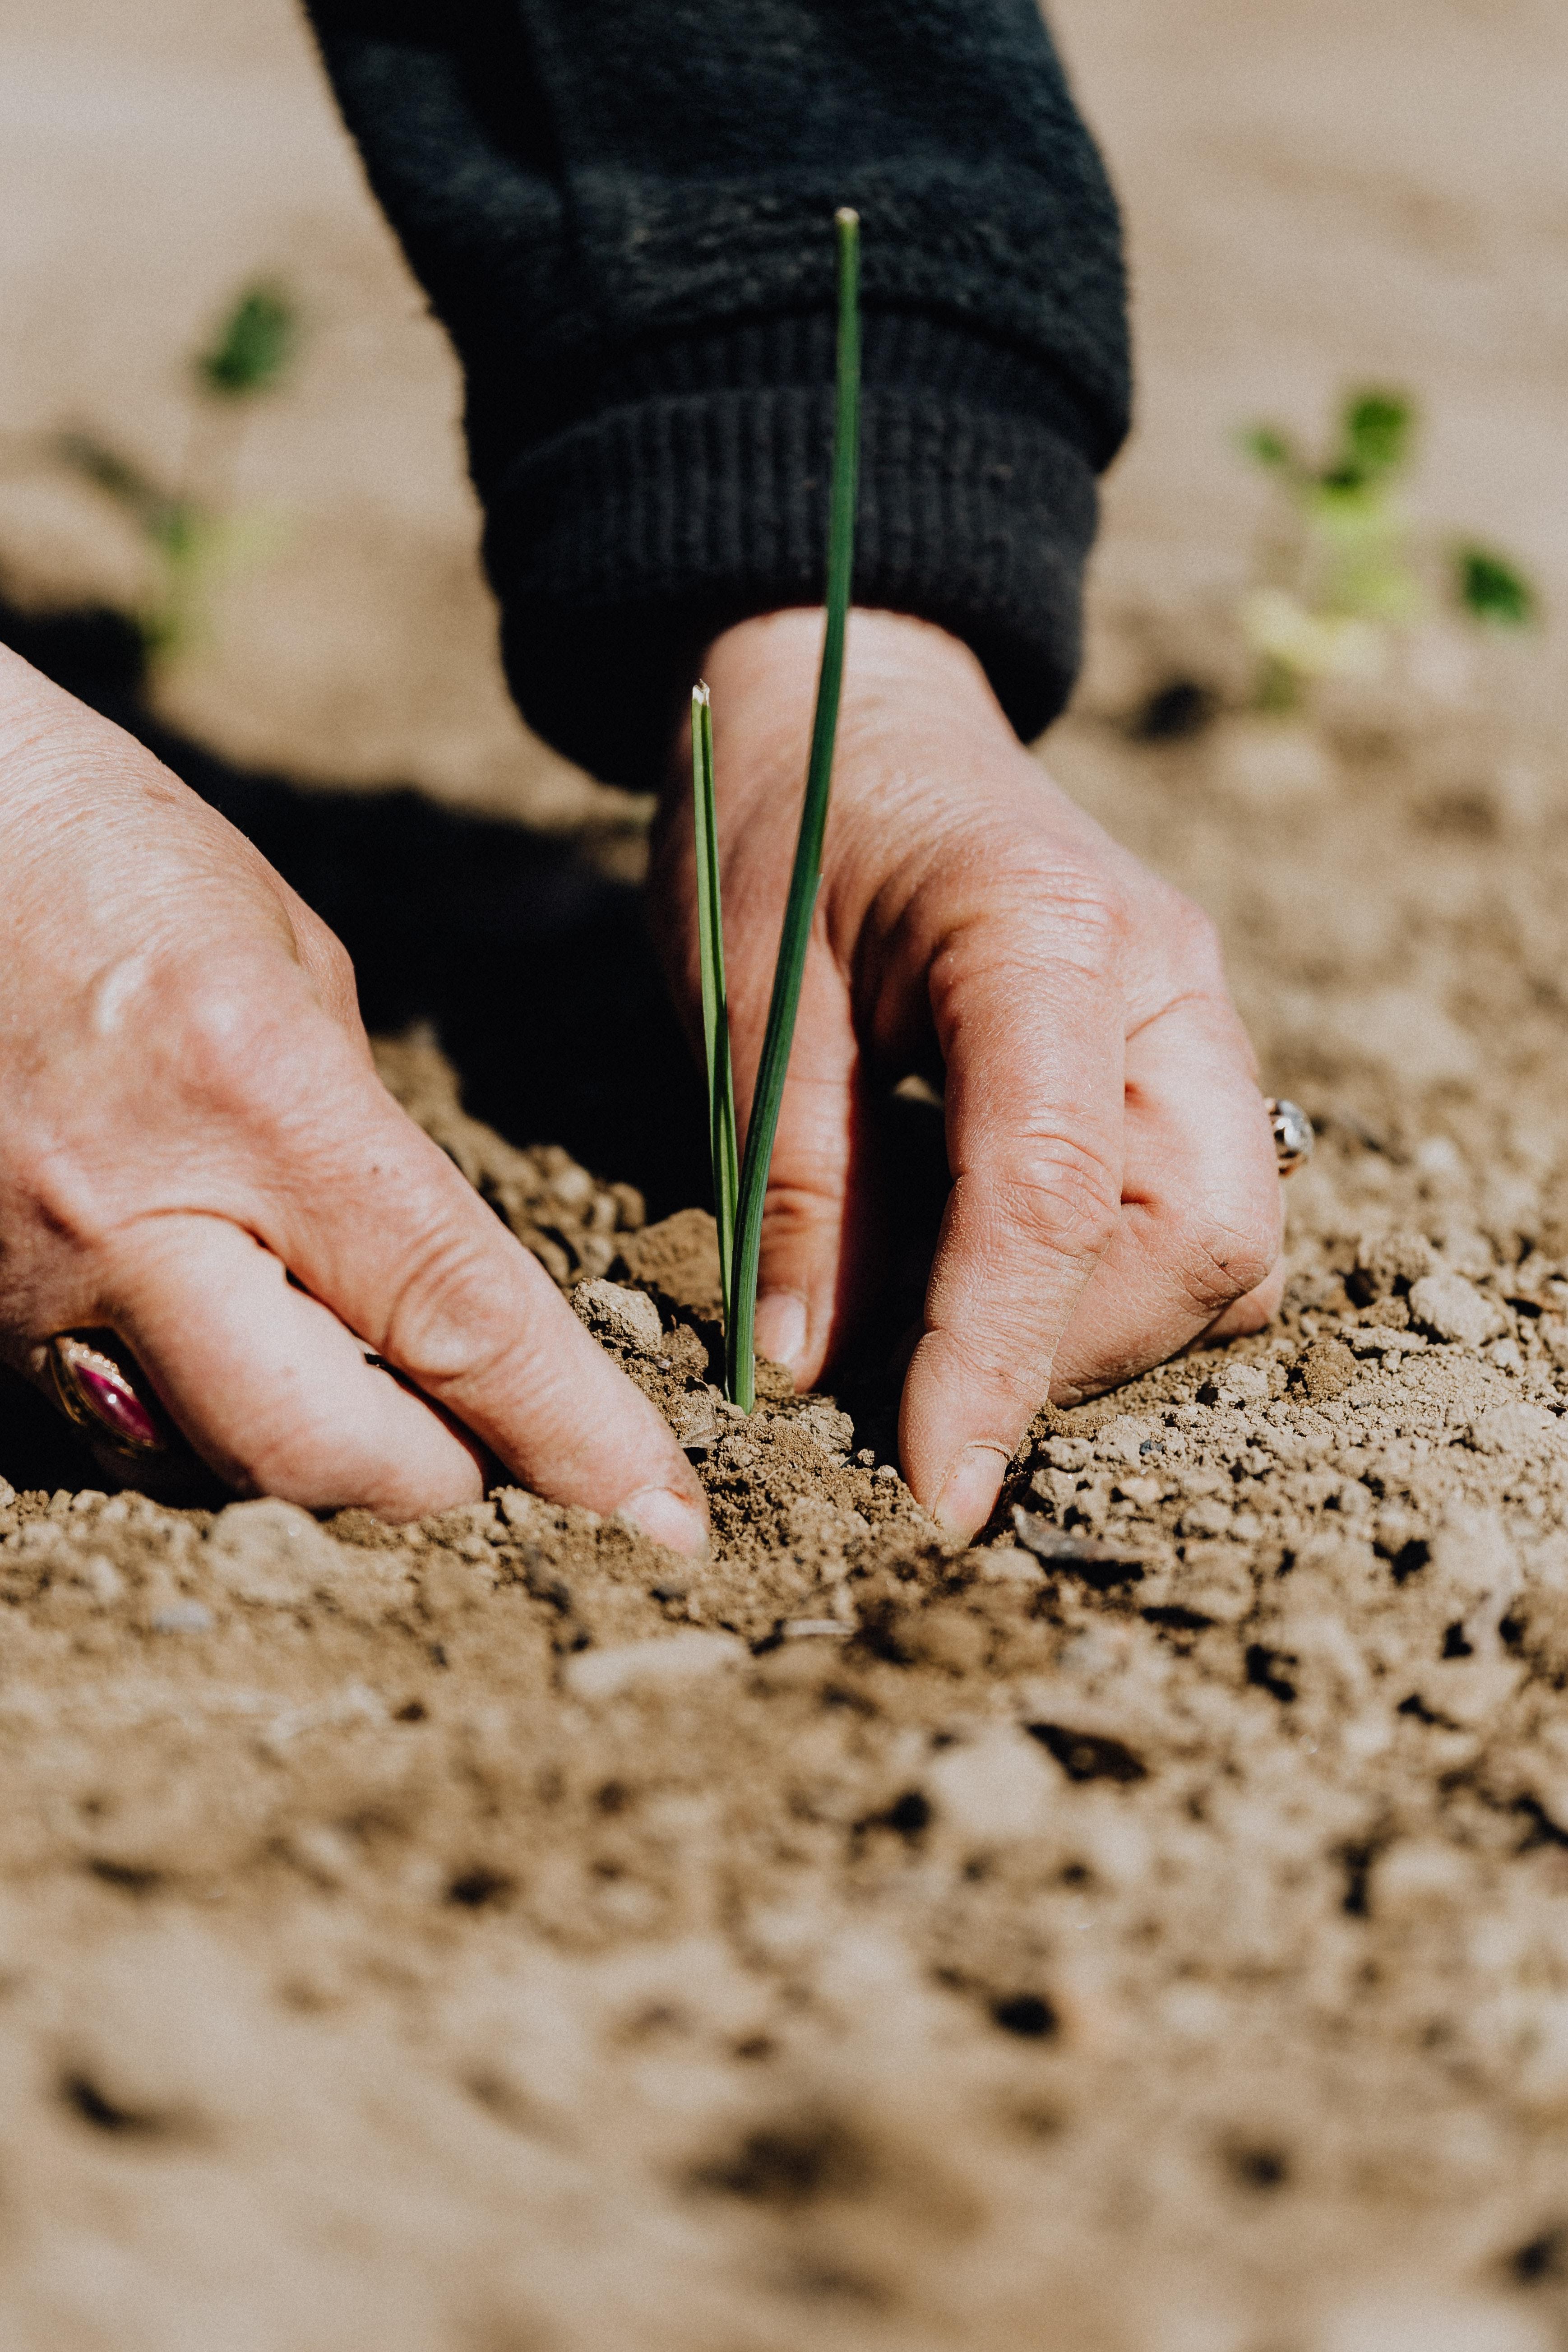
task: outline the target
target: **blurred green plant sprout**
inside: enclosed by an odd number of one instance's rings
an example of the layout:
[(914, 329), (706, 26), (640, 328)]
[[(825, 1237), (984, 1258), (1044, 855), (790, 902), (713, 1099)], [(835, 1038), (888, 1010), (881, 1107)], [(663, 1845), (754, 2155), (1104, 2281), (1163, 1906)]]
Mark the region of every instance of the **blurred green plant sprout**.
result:
[(263, 551), (271, 535), (257, 520), (232, 511), (232, 478), (241, 437), (254, 402), (281, 383), (297, 354), (300, 335), (298, 310), (283, 289), (267, 280), (243, 289), (220, 321), (212, 342), (191, 358), (188, 372), (194, 404), (184, 460), (177, 487), (155, 479), (109, 443), (87, 432), (63, 431), (52, 442), (53, 456), (78, 478), (111, 500), (132, 520), (153, 560), (155, 585), (132, 614), (150, 663), (163, 662), (188, 649), (205, 632), (214, 587), (220, 576)]
[[(1393, 389), (1365, 388), (1349, 394), (1341, 411), (1336, 445), (1323, 463), (1306, 458), (1287, 433), (1271, 424), (1255, 424), (1239, 436), (1241, 450), (1275, 480), (1285, 501), (1288, 528), (1274, 533), (1265, 557), (1266, 578), (1241, 599), (1241, 626), (1258, 662), (1257, 701), (1262, 709), (1290, 710), (1320, 679), (1374, 677), (1385, 665), (1394, 635), (1428, 615), (1434, 601), (1400, 490), (1413, 463), (1417, 412), (1410, 396)], [(1537, 594), (1510, 557), (1474, 543), (1461, 542), (1447, 550), (1444, 599), (1477, 625), (1506, 631), (1523, 628), (1537, 617)]]
[(726, 1349), (726, 1394), (748, 1412), (755, 1400), (754, 1323), (763, 1206), (821, 873), (841, 688), (851, 583), (859, 442), (860, 343), (858, 297), (859, 222), (854, 211), (842, 209), (836, 215), (837, 278), (837, 360), (824, 640), (803, 804), (758, 1073), (742, 1157), (738, 1150), (724, 961), (710, 699), (705, 684), (693, 690), (692, 728), (694, 824), (701, 995), (713, 1182), (719, 1234)]

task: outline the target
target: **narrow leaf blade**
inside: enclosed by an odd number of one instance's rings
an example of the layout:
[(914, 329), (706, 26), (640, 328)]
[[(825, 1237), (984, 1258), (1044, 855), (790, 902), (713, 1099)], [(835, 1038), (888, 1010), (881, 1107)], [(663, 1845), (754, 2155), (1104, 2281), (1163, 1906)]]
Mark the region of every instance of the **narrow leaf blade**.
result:
[(859, 448), (860, 339), (858, 299), (859, 222), (847, 207), (835, 215), (837, 236), (837, 333), (833, 455), (828, 536), (826, 627), (802, 814), (742, 1171), (727, 1343), (728, 1384), (732, 1400), (749, 1412), (754, 1402), (754, 1326), (763, 1213), (821, 871), (841, 688), (847, 614), (850, 597)]
[(700, 981), (711, 1165), (721, 1264), (725, 1332), (731, 1320), (730, 1291), (738, 1183), (738, 1153), (724, 960), (710, 698), (706, 684), (693, 690), (692, 726), (694, 818)]

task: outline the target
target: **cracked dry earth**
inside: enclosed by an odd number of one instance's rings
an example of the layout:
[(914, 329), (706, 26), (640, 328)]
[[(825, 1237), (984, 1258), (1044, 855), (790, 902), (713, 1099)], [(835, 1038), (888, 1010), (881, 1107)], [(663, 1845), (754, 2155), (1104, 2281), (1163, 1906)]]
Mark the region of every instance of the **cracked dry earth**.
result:
[(0, 1491), (0, 2237), (5, 2344), (19, 2352), (1543, 2352), (1568, 2342), (1568, 1133), (1562, 1077), (1568, 810), (1552, 753), (1498, 727), (1448, 722), (1296, 737), (1227, 719), (1192, 744), (1146, 748), (1079, 719), (1051, 748), (1070, 787), (1216, 911), (1269, 1084), (1307, 1102), (1324, 1139), (1292, 1193), (1292, 1286), (1279, 1327), (1036, 1423), (989, 1540), (945, 1549), (900, 1485), (880, 1422), (772, 1387), (745, 1424), (708, 1387), (712, 1243), (697, 1213), (641, 1231), (637, 1196), (466, 1122), (428, 1040), (386, 1049), (383, 1071), (575, 1294), (581, 1313), (673, 1418), (710, 1486), (717, 1540), (695, 1571), (616, 1526), (512, 1491), (413, 1529), (250, 1502), (211, 1515), (92, 1492)]

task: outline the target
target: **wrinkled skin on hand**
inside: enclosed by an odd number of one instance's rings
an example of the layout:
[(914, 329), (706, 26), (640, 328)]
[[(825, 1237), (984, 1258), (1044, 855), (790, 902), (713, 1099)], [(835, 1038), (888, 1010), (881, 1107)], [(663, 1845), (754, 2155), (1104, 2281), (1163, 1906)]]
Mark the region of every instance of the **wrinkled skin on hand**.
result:
[[(993, 1508), (1006, 1460), (1042, 1400), (1079, 1400), (1163, 1359), (1206, 1330), (1218, 1336), (1260, 1328), (1279, 1305), (1282, 1197), (1253, 1054), (1226, 992), (1214, 929), (1201, 911), (1116, 845), (1059, 791), (1015, 736), (968, 649), (936, 627), (893, 614), (853, 614), (825, 866), (764, 1215), (757, 1344), (808, 1383), (833, 1356), (875, 1276), (881, 1184), (869, 1107), (879, 1087), (917, 1070), (942, 1079), (952, 1187), (901, 1405), (900, 1448), (910, 1487), (959, 1536), (973, 1533)], [(773, 614), (731, 629), (710, 648), (728, 971), (739, 1117), (749, 1113), (801, 800), (823, 616), (805, 611)], [(693, 1025), (699, 1003), (688, 752), (679, 747), (657, 836), (653, 902), (668, 970)]]
[[(129, 738), (0, 648), (0, 1358), (45, 1387), (47, 1341), (61, 1330), (110, 1328), (130, 1347), (179, 1430), (227, 1485), (322, 1507), (357, 1503), (400, 1520), (480, 1496), (487, 1454), (546, 1495), (632, 1516), (648, 1533), (689, 1551), (706, 1545), (700, 1486), (662, 1420), (584, 1330), (546, 1275), (384, 1091), (372, 1067), (348, 960), (336, 940), (240, 835)], [(399, 1370), (401, 1381), (365, 1363), (365, 1345)]]

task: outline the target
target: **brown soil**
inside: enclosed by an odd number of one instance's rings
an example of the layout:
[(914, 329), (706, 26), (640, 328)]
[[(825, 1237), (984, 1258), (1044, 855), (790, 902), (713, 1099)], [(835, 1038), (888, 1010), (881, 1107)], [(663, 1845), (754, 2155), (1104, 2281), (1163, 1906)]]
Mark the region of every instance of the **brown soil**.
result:
[[(1038, 1426), (1012, 1481), (1022, 1519), (963, 1554), (938, 1546), (888, 1460), (886, 1387), (839, 1409), (780, 1392), (742, 1430), (708, 1391), (712, 1265), (692, 1214), (644, 1230), (632, 1191), (465, 1122), (427, 1042), (386, 1047), (383, 1070), (561, 1280), (590, 1277), (584, 1312), (678, 1423), (710, 1485), (719, 1542), (697, 1573), (626, 1533), (514, 1495), (415, 1531), (249, 1503), (215, 1517), (72, 1490), (26, 1413), (1, 1413), (0, 1741), (0, 2315), (6, 2352), (1547, 2352), (1568, 2338), (1568, 1118), (1561, 1083), (1568, 890), (1563, 754), (1542, 719), (1549, 663), (1465, 679), (1456, 649), (1310, 735), (1231, 719), (1189, 743), (1132, 745), (1117, 721), (1178, 669), (1221, 679), (1213, 610), (1241, 581), (1258, 498), (1225, 436), (1259, 411), (1311, 429), (1347, 378), (1409, 383), (1428, 408), (1425, 510), (1520, 549), (1564, 607), (1563, 210), (1563, 28), (1554, 0), (1334, 0), (1290, 16), (1233, 0), (1057, 0), (1052, 12), (1130, 208), (1142, 391), (1141, 435), (1110, 483), (1086, 691), (1049, 753), (1075, 793), (1216, 913), (1268, 1082), (1312, 1108), (1324, 1140), (1291, 1191), (1294, 1283), (1279, 1328)], [(163, 688), (165, 716), (238, 759), (319, 780), (405, 776), (435, 794), (556, 822), (626, 810), (528, 741), (504, 702), (455, 435), (457, 377), (367, 199), (285, 0), (54, 0), (46, 16), (2, 1), (7, 214), (0, 425), (25, 439), (80, 418), (169, 467), (185, 430), (177, 361), (246, 273), (282, 268), (312, 313), (308, 362), (247, 445), (238, 494), (287, 525), (275, 558), (231, 584), (209, 646)], [(134, 591), (136, 552), (7, 443), (0, 508), (5, 590), (26, 602)]]
[(209, 1515), (94, 1494), (21, 1492), (0, 1511), (3, 1948), (8, 2341), (22, 2347), (582, 2347), (1008, 2346), (1310, 2352), (1547, 2347), (1568, 2327), (1568, 1254), (1559, 1052), (1568, 835), (1540, 746), (1457, 730), (1265, 735), (1236, 719), (1192, 745), (1141, 748), (1087, 720), (1064, 733), (1058, 763), (1085, 798), (1218, 906), (1271, 1081), (1309, 1101), (1324, 1139), (1295, 1187), (1290, 1303), (1277, 1331), (1171, 1366), (1091, 1406), (1042, 1416), (1015, 1469), (1016, 1517), (969, 1551), (944, 1549), (865, 1423), (775, 1378), (751, 1423), (711, 1388), (712, 1229), (695, 1211), (643, 1229), (637, 1195), (468, 1122), (428, 1041), (385, 1048), (384, 1072), (575, 1295), (583, 1313), (680, 1430), (710, 1487), (717, 1542), (705, 1568), (515, 1490), (410, 1531), (255, 1502)]

